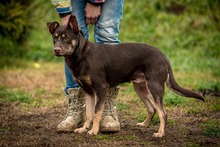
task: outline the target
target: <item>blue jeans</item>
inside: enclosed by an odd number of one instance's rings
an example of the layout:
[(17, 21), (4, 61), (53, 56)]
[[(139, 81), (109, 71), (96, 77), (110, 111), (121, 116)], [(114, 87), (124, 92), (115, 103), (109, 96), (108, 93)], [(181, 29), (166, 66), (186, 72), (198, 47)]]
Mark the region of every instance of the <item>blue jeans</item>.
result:
[[(118, 40), (119, 27), (122, 16), (124, 0), (106, 0), (104, 4), (102, 4), (101, 9), (101, 14), (97, 22), (94, 27), (94, 37), (95, 43), (106, 44), (116, 44), (120, 43), (119, 38)], [(86, 5), (87, 1), (88, 0), (72, 0), (72, 10), (73, 8), (72, 14), (76, 16), (78, 23), (78, 24), (80, 28), (83, 33), (85, 39), (89, 39), (89, 34), (88, 27), (86, 23), (86, 21), (84, 13), (84, 9)], [(68, 95), (67, 90), (69, 88), (75, 88), (79, 87), (77, 83), (75, 82), (69, 69), (67, 65), (65, 63), (65, 67), (66, 87), (65, 91)]]

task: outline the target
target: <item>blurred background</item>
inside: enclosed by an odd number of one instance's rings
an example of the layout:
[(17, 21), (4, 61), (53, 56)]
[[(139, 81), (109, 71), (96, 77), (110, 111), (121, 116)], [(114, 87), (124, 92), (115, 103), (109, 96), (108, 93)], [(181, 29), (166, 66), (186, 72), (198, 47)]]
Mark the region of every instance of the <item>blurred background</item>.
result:
[[(208, 68), (204, 70), (216, 69), (219, 60), (220, 52), (220, 22), (220, 6), (218, 0), (180, 0), (177, 2), (173, 0), (156, 0), (152, 1), (148, 0), (141, 1), (125, 0), (124, 11), (120, 29), (120, 38), (121, 42), (143, 42), (157, 47), (164, 51), (170, 58), (176, 58), (174, 62), (180, 62), (174, 64), (182, 64), (186, 63), (186, 67), (190, 64), (197, 64), (199, 69), (202, 65)], [(11, 66), (11, 61), (18, 59), (36, 61), (56, 61), (61, 60), (54, 57), (51, 52), (53, 46), (51, 37), (46, 28), (46, 22), (55, 20), (60, 22), (60, 20), (51, 3), (50, 0), (40, 0), (36, 1), (22, 0), (8, 0), (0, 2), (0, 47), (1, 51), (0, 58), (0, 62), (1, 68), (5, 66)], [(186, 58), (191, 57), (191, 60), (199, 59), (193, 63)], [(217, 70), (212, 74), (219, 74)], [(91, 41), (93, 40), (92, 35), (90, 35)]]
[[(168, 57), (177, 76), (179, 73), (188, 75), (193, 74), (202, 80), (193, 83), (189, 78), (189, 85), (193, 85), (192, 88), (199, 89), (212, 89), (218, 92), (220, 88), (219, 80), (220, 74), (220, 2), (217, 0), (180, 0), (177, 2), (173, 0), (156, 0), (152, 1), (148, 0), (141, 1), (125, 0), (124, 6), (123, 17), (121, 23), (119, 37), (122, 42), (137, 42), (146, 43), (161, 49)], [(53, 44), (51, 36), (46, 27), (46, 22), (53, 21), (61, 21), (50, 0), (40, 0), (36, 1), (22, 0), (8, 0), (0, 2), (0, 48), (1, 52), (0, 57), (0, 69), (24, 68), (29, 66), (30, 64), (37, 68), (46, 63), (63, 63), (63, 59), (55, 57), (52, 53)], [(91, 25), (90, 28), (90, 41), (93, 41), (93, 30)]]

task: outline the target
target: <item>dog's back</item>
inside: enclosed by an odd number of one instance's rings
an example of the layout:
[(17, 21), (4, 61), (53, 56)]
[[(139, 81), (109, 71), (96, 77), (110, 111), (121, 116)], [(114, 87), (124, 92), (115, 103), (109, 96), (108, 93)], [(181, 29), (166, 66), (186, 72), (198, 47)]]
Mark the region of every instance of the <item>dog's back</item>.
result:
[(134, 73), (137, 74), (144, 74), (148, 80), (148, 77), (152, 78), (152, 76), (155, 78), (160, 79), (161, 82), (165, 82), (168, 72), (168, 66), (167, 59), (162, 52), (158, 49), (145, 44), (129, 43), (123, 43), (115, 45), (101, 44), (90, 44), (91, 54), (88, 62), (96, 61), (95, 65), (93, 64), (94, 71), (97, 71), (99, 68), (99, 73), (102, 74), (100, 69), (103, 69), (105, 75), (109, 85), (114, 86), (121, 83), (131, 81)]

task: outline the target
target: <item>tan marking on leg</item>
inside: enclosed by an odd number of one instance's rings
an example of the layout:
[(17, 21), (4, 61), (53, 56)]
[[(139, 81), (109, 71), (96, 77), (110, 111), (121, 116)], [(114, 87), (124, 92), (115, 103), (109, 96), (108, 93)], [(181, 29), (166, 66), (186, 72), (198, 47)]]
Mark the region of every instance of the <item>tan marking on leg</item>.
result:
[(86, 94), (86, 120), (83, 126), (83, 127), (77, 129), (76, 128), (74, 132), (76, 133), (80, 133), (87, 132), (89, 127), (90, 127), (94, 114), (95, 110), (95, 97), (92, 95)]
[[(165, 134), (165, 128), (166, 120), (163, 118), (167, 117), (163, 114), (165, 114), (163, 108), (161, 107), (164, 107), (160, 105), (160, 102), (158, 102), (156, 103), (151, 92), (150, 91), (150, 90), (147, 85), (147, 81), (146, 83), (146, 85), (149, 95), (149, 99), (151, 102), (154, 108), (156, 109), (160, 119), (160, 126), (158, 132), (153, 134), (153, 137), (158, 137), (160, 138), (164, 136)], [(160, 97), (158, 97), (157, 100), (160, 100)]]
[[(138, 95), (141, 99), (144, 104), (145, 104), (147, 111), (148, 114), (146, 119), (142, 122), (141, 123), (137, 123), (138, 126), (140, 126), (146, 127), (150, 124), (151, 120), (155, 113), (155, 109), (153, 104), (152, 101), (152, 95), (153, 94), (149, 93), (149, 90), (146, 83), (146, 80), (142, 81), (138, 80), (137, 82), (137, 80), (133, 80), (132, 82), (135, 90)], [(144, 89), (143, 87), (144, 85)]]
[(95, 113), (95, 114), (93, 118), (93, 125), (92, 129), (88, 132), (88, 134), (93, 135), (97, 135), (99, 131), (100, 121), (102, 117), (102, 115), (104, 108), (104, 104), (102, 104), (101, 109)]
[[(159, 116), (160, 122), (160, 124), (158, 132), (153, 134), (153, 137), (157, 137), (160, 138), (164, 136), (165, 136), (165, 132), (166, 118), (166, 116), (167, 118), (166, 113), (163, 107), (160, 103), (161, 102), (157, 102), (157, 107), (156, 108)], [(158, 99), (159, 101), (159, 98)]]

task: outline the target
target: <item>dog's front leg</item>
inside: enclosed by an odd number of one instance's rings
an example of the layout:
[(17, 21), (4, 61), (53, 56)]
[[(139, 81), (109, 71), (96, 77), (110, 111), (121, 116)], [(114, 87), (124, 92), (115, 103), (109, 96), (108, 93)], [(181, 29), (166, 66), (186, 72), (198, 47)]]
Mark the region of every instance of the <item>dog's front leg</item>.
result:
[(93, 118), (95, 111), (95, 96), (93, 95), (86, 94), (86, 120), (83, 126), (83, 127), (77, 129), (76, 128), (74, 132), (77, 133), (83, 133), (88, 131), (88, 127), (89, 128)]
[(104, 111), (104, 106), (106, 98), (106, 91), (99, 91), (97, 94), (97, 103), (95, 109), (95, 113), (93, 119), (93, 125), (91, 130), (87, 132), (89, 133), (87, 134), (93, 135), (97, 135), (99, 131), (100, 121), (102, 117), (103, 109)]

